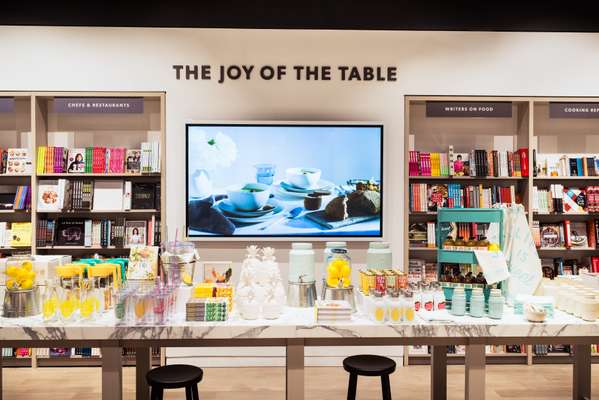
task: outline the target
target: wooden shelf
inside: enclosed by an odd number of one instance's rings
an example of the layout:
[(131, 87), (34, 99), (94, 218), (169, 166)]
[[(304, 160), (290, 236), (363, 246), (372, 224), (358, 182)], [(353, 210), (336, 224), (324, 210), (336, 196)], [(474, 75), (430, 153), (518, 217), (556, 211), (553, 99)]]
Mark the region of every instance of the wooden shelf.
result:
[(529, 178), (527, 177), (485, 177), (479, 176), (481, 177), (475, 176), (409, 176), (409, 180), (524, 180)]
[(37, 211), (38, 214), (54, 214), (63, 215), (88, 214), (130, 214), (128, 213), (137, 214), (150, 214), (159, 213), (161, 210), (151, 209), (136, 209), (134, 210), (79, 210), (57, 211)]
[(436, 216), (437, 214), (437, 212), (410, 212), (409, 215), (412, 216)]
[(29, 210), (0, 210), (0, 214), (29, 214), (32, 212)]
[(599, 176), (551, 176), (547, 177), (533, 177), (533, 180), (554, 180), (558, 181), (563, 180), (599, 180)]
[(13, 175), (9, 174), (0, 174), (0, 179), (5, 178), (31, 178), (32, 176), (32, 174)]
[(36, 247), (37, 250), (124, 250), (128, 251), (129, 248), (110, 246), (103, 247), (99, 246), (46, 246), (44, 247)]
[(154, 177), (158, 178), (162, 175), (159, 173), (134, 173), (136, 174), (128, 173), (119, 174), (111, 173), (44, 173), (42, 174), (37, 174), (37, 177), (69, 178), (69, 177), (76, 178), (88, 177), (89, 178), (124, 178), (147, 177)]
[(594, 252), (598, 250), (594, 248), (570, 248), (560, 247), (558, 248), (538, 248), (537, 250), (541, 252), (570, 252), (575, 253)]
[(423, 251), (436, 252), (437, 250), (436, 248), (422, 247), (411, 247), (410, 246), (409, 251)]

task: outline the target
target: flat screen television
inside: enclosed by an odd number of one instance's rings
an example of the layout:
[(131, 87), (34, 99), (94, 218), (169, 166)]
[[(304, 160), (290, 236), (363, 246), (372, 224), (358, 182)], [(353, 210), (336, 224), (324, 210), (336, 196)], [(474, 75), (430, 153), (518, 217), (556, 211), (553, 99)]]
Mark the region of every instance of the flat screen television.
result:
[(246, 237), (382, 237), (382, 166), (383, 126), (379, 124), (337, 123), (240, 123), (191, 123), (186, 125), (186, 235), (191, 238), (213, 236)]

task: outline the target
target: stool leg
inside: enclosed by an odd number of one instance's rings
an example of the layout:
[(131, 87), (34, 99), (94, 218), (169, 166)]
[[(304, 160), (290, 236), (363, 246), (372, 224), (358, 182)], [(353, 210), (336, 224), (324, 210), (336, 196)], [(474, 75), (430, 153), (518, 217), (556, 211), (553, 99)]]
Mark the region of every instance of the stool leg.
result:
[(191, 386), (186, 386), (185, 389), (186, 396), (186, 400), (193, 400), (192, 393), (192, 391)]
[(192, 400), (199, 400), (198, 388), (197, 384), (196, 384), (192, 386)]
[(382, 399), (385, 400), (392, 400), (391, 393), (389, 377), (389, 375), (382, 375), (381, 377), (382, 391)]
[(151, 400), (163, 400), (163, 388), (161, 387), (156, 387), (152, 386), (151, 391)]
[(357, 375), (358, 374), (350, 373), (348, 389), (347, 398), (347, 400), (355, 400), (356, 396), (357, 382)]

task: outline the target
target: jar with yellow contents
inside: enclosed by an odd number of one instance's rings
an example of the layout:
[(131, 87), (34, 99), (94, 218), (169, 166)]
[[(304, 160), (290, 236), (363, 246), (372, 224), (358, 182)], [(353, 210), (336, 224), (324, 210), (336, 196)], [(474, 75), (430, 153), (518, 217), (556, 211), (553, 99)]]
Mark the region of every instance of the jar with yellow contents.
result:
[(388, 321), (392, 324), (398, 324), (402, 322), (404, 313), (403, 302), (400, 296), (399, 290), (395, 290), (391, 291), (388, 291), (387, 306), (387, 313)]
[(416, 312), (415, 307), (415, 302), (413, 294), (411, 291), (405, 291), (403, 298), (403, 304), (404, 316), (403, 320), (406, 322), (410, 322), (414, 321)]
[(348, 288), (351, 284), (351, 260), (347, 253), (347, 249), (337, 248), (333, 248), (331, 253), (327, 258), (325, 276), (325, 282), (328, 287), (338, 288)]
[(387, 316), (387, 303), (384, 297), (382, 292), (378, 291), (374, 291), (372, 297), (371, 310), (370, 317), (373, 322), (382, 324), (386, 322)]

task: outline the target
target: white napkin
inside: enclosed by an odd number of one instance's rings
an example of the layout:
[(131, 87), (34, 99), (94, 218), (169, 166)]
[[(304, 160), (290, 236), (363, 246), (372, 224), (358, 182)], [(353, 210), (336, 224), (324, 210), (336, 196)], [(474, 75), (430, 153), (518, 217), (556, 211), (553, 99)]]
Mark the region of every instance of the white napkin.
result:
[(487, 284), (493, 284), (508, 279), (510, 275), (504, 254), (500, 251), (493, 252), (484, 250), (474, 250), (476, 257), (485, 277)]

